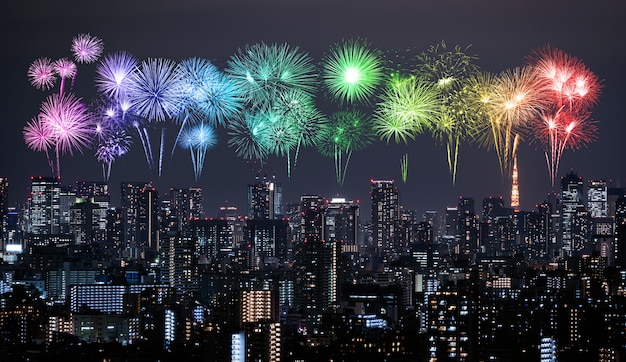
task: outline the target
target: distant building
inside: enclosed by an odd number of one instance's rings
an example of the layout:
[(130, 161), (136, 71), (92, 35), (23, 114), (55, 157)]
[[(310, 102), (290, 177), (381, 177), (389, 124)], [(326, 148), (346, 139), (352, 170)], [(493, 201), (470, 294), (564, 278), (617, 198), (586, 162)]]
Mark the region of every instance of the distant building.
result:
[(374, 243), (379, 253), (389, 252), (394, 250), (395, 232), (396, 221), (400, 219), (400, 211), (399, 192), (393, 180), (370, 180), (371, 212), (372, 234)]

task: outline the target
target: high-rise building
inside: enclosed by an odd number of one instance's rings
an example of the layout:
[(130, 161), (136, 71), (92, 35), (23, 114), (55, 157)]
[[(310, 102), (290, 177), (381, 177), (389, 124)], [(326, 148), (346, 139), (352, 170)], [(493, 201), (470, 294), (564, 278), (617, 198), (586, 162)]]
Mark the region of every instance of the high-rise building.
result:
[(246, 237), (249, 253), (249, 267), (256, 269), (262, 269), (270, 267), (275, 267), (281, 264), (286, 260), (286, 256), (288, 239), (288, 224), (287, 220), (281, 219), (252, 219), (246, 221)]
[(294, 295), (295, 308), (309, 315), (313, 323), (317, 322), (322, 313), (332, 311), (338, 301), (338, 260), (340, 252), (339, 243), (326, 241), (324, 233), (325, 229), (324, 222), (325, 218), (326, 200), (319, 196), (306, 195), (301, 197), (301, 214), (300, 239), (296, 241), (293, 267), (295, 276), (294, 288), (299, 291)]
[(185, 293), (192, 293), (197, 292), (199, 287), (198, 282), (199, 279), (198, 260), (195, 254), (195, 245), (192, 237), (177, 235), (167, 235), (162, 238), (159, 254), (159, 258), (161, 265), (161, 282), (166, 284), (180, 292)]
[(60, 201), (61, 188), (58, 179), (50, 177), (40, 177), (31, 177), (31, 191), (29, 199), (27, 233), (38, 235), (60, 234), (61, 214), (61, 199)]
[(158, 212), (159, 208), (158, 197), (158, 191), (150, 183), (140, 182), (124, 182), (121, 186), (121, 207), (124, 229), (124, 241), (126, 245), (126, 249), (131, 259), (149, 259), (158, 250)]
[(197, 259), (200, 264), (207, 264), (220, 261), (225, 257), (233, 252), (235, 248), (232, 236), (232, 231), (227, 219), (197, 219), (190, 222), (190, 234), (194, 243), (194, 251)]
[(9, 186), (7, 177), (0, 177), (0, 244), (6, 239), (6, 220), (8, 209), (8, 188)]
[(588, 180), (587, 201), (587, 209), (589, 212), (591, 218), (604, 218), (608, 217), (608, 189), (606, 181), (602, 180)]
[(400, 218), (400, 211), (399, 192), (393, 180), (371, 180), (370, 192), (371, 200), (371, 213), (372, 233), (374, 244), (380, 253), (388, 252), (394, 250), (395, 234), (396, 221)]
[(178, 221), (178, 232), (186, 232), (189, 227), (190, 220), (199, 219), (203, 217), (203, 210), (202, 203), (203, 201), (201, 188), (192, 188), (180, 189), (170, 188), (169, 197), (170, 205), (173, 215)]
[(251, 219), (272, 219), (279, 218), (283, 215), (282, 208), (282, 186), (275, 182), (275, 177), (268, 179), (265, 175), (262, 179), (257, 176), (255, 183), (248, 185), (248, 217)]
[(458, 259), (470, 260), (474, 260), (478, 251), (480, 250), (478, 235), (478, 220), (475, 213), (474, 198), (460, 197), (458, 205), (459, 218), (458, 219), (458, 235), (456, 239), (456, 244), (454, 249), (454, 253)]
[(577, 232), (575, 229), (577, 224), (577, 215), (585, 207), (582, 203), (583, 197), (583, 182), (582, 178), (577, 176), (572, 170), (566, 176), (561, 179), (560, 216), (560, 238), (563, 256), (571, 256), (576, 252), (580, 250), (584, 241), (579, 240), (575, 240)]
[(70, 207), (69, 224), (69, 233), (74, 236), (76, 244), (92, 244), (96, 239), (96, 232), (99, 227), (99, 206), (95, 204), (88, 199), (87, 200), (80, 198)]

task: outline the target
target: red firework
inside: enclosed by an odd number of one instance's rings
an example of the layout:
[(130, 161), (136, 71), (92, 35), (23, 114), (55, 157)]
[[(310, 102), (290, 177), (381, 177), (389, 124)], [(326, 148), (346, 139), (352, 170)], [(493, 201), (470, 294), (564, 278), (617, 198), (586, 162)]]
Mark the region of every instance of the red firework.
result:
[(533, 52), (528, 61), (546, 85), (544, 95), (548, 105), (540, 118), (534, 122), (533, 127), (536, 139), (546, 146), (545, 152), (551, 181), (553, 186), (557, 174), (561, 156), (565, 149), (578, 149), (595, 140), (597, 133), (597, 121), (590, 119), (591, 109), (598, 101), (600, 95), (601, 83), (596, 75), (583, 63), (578, 59), (569, 55), (561, 50), (547, 46)]

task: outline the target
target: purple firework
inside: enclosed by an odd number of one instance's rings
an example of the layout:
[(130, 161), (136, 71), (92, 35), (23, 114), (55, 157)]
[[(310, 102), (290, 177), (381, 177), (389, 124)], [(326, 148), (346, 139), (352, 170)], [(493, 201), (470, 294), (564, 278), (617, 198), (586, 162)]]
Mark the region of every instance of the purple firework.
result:
[(161, 58), (150, 58), (139, 65), (131, 78), (131, 82), (129, 88), (129, 98), (136, 114), (149, 120), (158, 122), (163, 121), (174, 116), (178, 109), (178, 104), (180, 99), (179, 90), (180, 90), (179, 79), (176, 75), (174, 62), (170, 60)]
[(46, 58), (39, 58), (34, 61), (29, 67), (27, 74), (31, 84), (36, 88), (42, 90), (48, 90), (52, 88), (56, 80), (55, 69), (53, 64), (50, 59)]
[(97, 74), (95, 80), (98, 91), (115, 101), (123, 102), (130, 86), (130, 77), (137, 64), (137, 59), (133, 56), (125, 52), (116, 52), (102, 58), (97, 66), (96, 71)]
[(79, 34), (73, 38), (71, 50), (73, 53), (76, 60), (80, 63), (91, 63), (95, 61), (99, 58), (102, 53), (103, 49), (103, 44), (102, 40), (89, 34)]

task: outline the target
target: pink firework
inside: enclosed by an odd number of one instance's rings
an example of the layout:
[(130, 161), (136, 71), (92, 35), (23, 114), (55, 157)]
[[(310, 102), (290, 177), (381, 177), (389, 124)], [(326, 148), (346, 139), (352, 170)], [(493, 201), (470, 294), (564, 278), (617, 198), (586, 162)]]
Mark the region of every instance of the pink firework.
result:
[(64, 95), (58, 94), (54, 94), (50, 96), (42, 103), (41, 108), (40, 119), (49, 132), (54, 142), (57, 161), (57, 177), (60, 177), (60, 163), (59, 165), (60, 154), (64, 154), (68, 153), (72, 156), (75, 149), (82, 153), (82, 149), (87, 147), (91, 144), (94, 133), (94, 127), (91, 116), (87, 108), (81, 101), (72, 94), (69, 93)]
[(79, 34), (73, 38), (71, 50), (72, 51), (77, 62), (82, 63), (90, 63), (95, 62), (99, 58), (102, 53), (103, 49), (103, 44), (102, 40), (89, 34)]
[(50, 159), (48, 151), (53, 146), (54, 140), (50, 132), (50, 131), (40, 117), (33, 117), (23, 129), (23, 137), (26, 144), (29, 148), (37, 152), (45, 152), (48, 163), (54, 173), (54, 167)]
[(601, 83), (596, 75), (592, 72), (578, 59), (560, 50), (547, 46), (534, 52), (529, 59), (530, 64), (538, 75), (546, 84), (545, 98), (548, 103), (541, 117), (536, 120), (531, 126), (534, 130), (537, 140), (544, 144), (547, 164), (551, 181), (553, 186), (557, 175), (561, 157), (565, 149), (577, 149), (586, 145), (596, 139), (598, 121), (590, 119), (591, 109), (597, 102), (600, 95)]
[(75, 63), (66, 58), (61, 58), (54, 62), (53, 64), (55, 72), (62, 78), (64, 79), (73, 77), (76, 73), (77, 69)]
[(38, 89), (44, 90), (48, 90), (52, 88), (56, 80), (55, 68), (53, 64), (50, 59), (46, 58), (39, 58), (34, 61), (29, 67), (27, 74), (31, 84)]
[(66, 58), (61, 58), (54, 62), (53, 65), (55, 72), (61, 79), (60, 89), (60, 93), (63, 94), (64, 90), (65, 79), (72, 78), (76, 75), (77, 69), (75, 63)]

